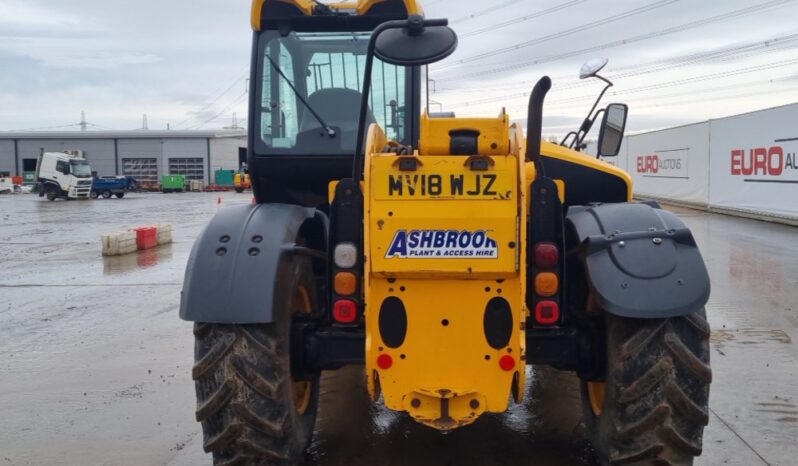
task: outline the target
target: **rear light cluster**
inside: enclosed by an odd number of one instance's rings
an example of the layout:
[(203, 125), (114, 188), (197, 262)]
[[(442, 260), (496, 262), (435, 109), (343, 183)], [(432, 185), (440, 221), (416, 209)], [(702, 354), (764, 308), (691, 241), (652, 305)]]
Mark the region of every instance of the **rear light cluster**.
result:
[(360, 229), (362, 225), (362, 197), (357, 183), (351, 179), (345, 179), (331, 183), (330, 188), (335, 190), (331, 197), (329, 224), (330, 245), (329, 252), (329, 274), (330, 318), (336, 325), (356, 326), (361, 324), (363, 307), (361, 299), (362, 281), (362, 245)]
[(333, 249), (333, 259), (335, 267), (335, 271), (333, 279), (333, 286), (335, 297), (333, 308), (333, 317), (336, 323), (343, 324), (352, 324), (357, 322), (358, 318), (358, 305), (356, 301), (356, 294), (358, 290), (358, 277), (354, 270), (358, 262), (358, 254), (357, 247), (352, 243), (340, 243)]
[(535, 272), (534, 285), (536, 295), (534, 313), (534, 320), (539, 325), (556, 325), (560, 319), (560, 310), (558, 296), (560, 292), (560, 278), (558, 274), (560, 261), (560, 249), (556, 243), (542, 242), (534, 245), (534, 268)]

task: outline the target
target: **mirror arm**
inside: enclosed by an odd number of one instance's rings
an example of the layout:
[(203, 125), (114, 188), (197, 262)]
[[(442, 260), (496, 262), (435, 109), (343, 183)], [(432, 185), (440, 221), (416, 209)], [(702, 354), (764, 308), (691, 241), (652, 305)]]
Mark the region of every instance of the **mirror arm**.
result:
[(412, 32), (420, 33), (425, 27), (448, 26), (448, 19), (439, 19), (425, 20), (420, 17), (415, 18), (411, 16), (409, 20), (397, 20), (384, 22), (377, 26), (374, 30), (368, 44), (361, 104), (358, 126), (358, 132), (354, 157), (352, 177), (357, 191), (361, 189), (360, 181), (362, 176), (365, 156), (365, 128), (368, 111), (369, 98), (372, 82), (372, 72), (377, 39), (384, 32), (391, 29), (398, 29), (407, 28)]
[(575, 131), (571, 131), (564, 137), (560, 143), (560, 146), (567, 147), (566, 144), (568, 140), (571, 136), (577, 136), (577, 132)]
[(368, 98), (371, 90), (372, 72), (376, 40), (381, 33), (393, 27), (402, 27), (407, 21), (390, 21), (379, 25), (373, 32), (368, 44), (364, 74), (364, 79), (356, 142), (356, 148), (354, 156), (352, 178), (356, 189), (360, 190), (360, 181), (363, 169), (362, 164), (365, 157), (364, 152), (365, 127), (368, 110)]
[(595, 77), (606, 83), (606, 85), (598, 97), (587, 116), (585, 123), (589, 122), (587, 130), (583, 130), (585, 125), (583, 122), (583, 128), (580, 128), (577, 134), (576, 140), (572, 143), (571, 148), (575, 145), (578, 150), (592, 127), (596, 119), (602, 110), (593, 115), (596, 109), (608, 90), (615, 85), (614, 83), (607, 79), (597, 74), (593, 77)]

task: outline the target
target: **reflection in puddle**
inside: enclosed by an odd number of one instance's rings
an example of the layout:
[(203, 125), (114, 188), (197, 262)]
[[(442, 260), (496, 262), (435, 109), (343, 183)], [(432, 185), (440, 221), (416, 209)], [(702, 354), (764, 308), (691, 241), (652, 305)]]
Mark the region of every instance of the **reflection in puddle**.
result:
[(574, 375), (543, 367), (527, 367), (528, 382), (525, 402), (519, 404), (511, 403), (507, 412), (496, 414), (486, 413), (473, 424), (445, 434), (415, 422), (407, 414), (390, 411), (379, 403), (371, 403), (366, 392), (362, 366), (350, 366), (337, 371), (326, 372), (322, 378), (319, 413), (308, 458), (310, 463), (320, 466), (347, 466), (353, 464), (361, 466), (432, 466), (445, 465), (468, 466), (518, 466), (532, 464), (540, 466), (586, 466), (595, 464), (581, 424), (581, 412), (578, 383)]
[(782, 263), (767, 256), (753, 252), (744, 247), (732, 247), (730, 256), (729, 269), (729, 275), (732, 280), (745, 286), (756, 293), (767, 296), (774, 295), (780, 296), (782, 291), (783, 275)]
[(131, 254), (120, 256), (103, 257), (103, 275), (115, 275), (133, 272), (137, 270), (150, 268), (155, 266), (162, 262), (167, 262), (171, 260), (173, 256), (171, 243), (157, 248), (146, 250)]

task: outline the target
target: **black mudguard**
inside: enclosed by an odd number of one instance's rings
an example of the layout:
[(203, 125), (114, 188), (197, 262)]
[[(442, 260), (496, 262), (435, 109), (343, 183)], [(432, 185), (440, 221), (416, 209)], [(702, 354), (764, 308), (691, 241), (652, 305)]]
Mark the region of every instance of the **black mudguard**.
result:
[(586, 207), (571, 207), (566, 218), (566, 235), (571, 246), (578, 245), (578, 251), (584, 267), (588, 284), (602, 309), (614, 315), (633, 318), (666, 318), (687, 315), (699, 310), (707, 303), (710, 293), (710, 281), (706, 267), (691, 232), (677, 216), (660, 208), (656, 203), (620, 203)]
[(289, 275), (298, 234), (304, 223), (314, 218), (315, 210), (292, 205), (278, 204), (261, 204), (259, 205), (233, 206), (221, 210), (206, 227), (195, 242), (188, 261), (181, 297), (180, 316), (184, 320), (196, 322), (249, 324), (254, 323), (272, 323), (274, 317), (272, 311), (276, 296), (280, 288), (280, 278)]

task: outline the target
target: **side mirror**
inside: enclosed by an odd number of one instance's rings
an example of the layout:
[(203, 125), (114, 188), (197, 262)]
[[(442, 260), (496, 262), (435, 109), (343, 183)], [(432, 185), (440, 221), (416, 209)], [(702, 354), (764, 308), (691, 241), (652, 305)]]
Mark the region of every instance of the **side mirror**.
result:
[[(368, 108), (374, 58), (376, 56), (386, 63), (398, 66), (421, 66), (437, 62), (451, 55), (457, 49), (458, 41), (456, 33), (449, 27), (447, 19), (437, 19), (427, 20), (421, 15), (410, 15), (409, 19), (384, 22), (376, 27), (370, 39), (366, 61), (357, 137), (353, 165), (352, 179), (359, 190), (363, 172), (364, 146), (366, 133)], [(415, 140), (413, 124), (409, 130), (411, 142)]]
[(618, 155), (624, 136), (628, 113), (628, 106), (625, 104), (610, 104), (605, 111), (600, 131), (598, 142), (598, 155), (604, 157), (614, 157)]
[(580, 71), (580, 79), (585, 79), (590, 78), (595, 76), (607, 65), (609, 60), (606, 58), (593, 58), (584, 63)]
[(407, 27), (389, 29), (382, 31), (376, 39), (374, 52), (376, 56), (386, 63), (401, 66), (422, 66), (440, 61), (451, 55), (457, 49), (458, 41), (456, 33), (446, 25), (436, 25), (437, 21), (425, 21), (422, 16), (412, 15), (407, 21)]

